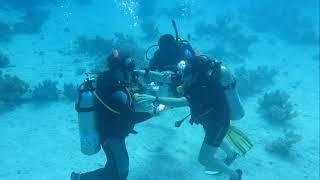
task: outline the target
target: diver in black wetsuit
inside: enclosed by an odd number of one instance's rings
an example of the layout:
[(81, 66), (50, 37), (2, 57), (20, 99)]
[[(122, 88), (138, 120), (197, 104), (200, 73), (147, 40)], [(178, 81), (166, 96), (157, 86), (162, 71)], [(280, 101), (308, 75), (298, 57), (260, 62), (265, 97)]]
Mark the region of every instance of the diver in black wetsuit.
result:
[[(198, 156), (198, 161), (210, 171), (216, 169), (229, 175), (231, 180), (241, 180), (242, 171), (240, 169), (234, 170), (230, 169), (226, 164), (215, 157), (217, 149), (221, 147), (224, 138), (228, 132), (230, 125), (231, 116), (230, 109), (225, 91), (234, 89), (236, 84), (235, 79), (231, 79), (230, 85), (223, 85), (220, 80), (223, 79), (222, 74), (226, 72), (225, 67), (221, 67), (221, 63), (213, 61), (202, 56), (198, 56), (193, 58), (190, 62), (189, 68), (186, 69), (183, 79), (183, 92), (185, 97), (188, 101), (191, 113), (191, 118), (190, 123), (202, 124), (205, 134), (204, 140)], [(244, 112), (240, 115), (242, 118)]]
[[(181, 83), (180, 78), (181, 69), (179, 68), (179, 64), (185, 64), (189, 60), (196, 54), (191, 45), (188, 41), (180, 38), (178, 32), (176, 24), (173, 19), (172, 24), (174, 28), (176, 37), (170, 34), (166, 34), (162, 35), (158, 41), (158, 45), (151, 46), (147, 51), (146, 56), (149, 50), (153, 47), (158, 46), (159, 49), (155, 52), (153, 56), (150, 60), (148, 67), (146, 68), (146, 72), (144, 76), (147, 77), (149, 71), (154, 71), (166, 73), (170, 73), (174, 74), (173, 79), (169, 85), (169, 91), (174, 97), (179, 97), (179, 95), (176, 91), (176, 87)], [(147, 82), (150, 81), (146, 77)], [(153, 94), (155, 93), (150, 93)]]
[(194, 51), (189, 43), (180, 41), (175, 39), (173, 35), (169, 34), (166, 34), (161, 36), (158, 42), (159, 49), (154, 53), (154, 55), (150, 61), (149, 65), (148, 70), (157, 71), (168, 71), (177, 72), (177, 65), (180, 61), (184, 60), (188, 60), (194, 56)]
[[(236, 82), (230, 71), (220, 63), (209, 59), (204, 56), (194, 56), (189, 62), (182, 75), (182, 85), (178, 88), (184, 97), (177, 98), (169, 97), (155, 97), (148, 95), (142, 95), (140, 100), (145, 102), (149, 101), (151, 102), (157, 99), (159, 103), (163, 104), (169, 107), (174, 107), (189, 106), (191, 114), (182, 120), (176, 123), (177, 128), (187, 117), (191, 116), (190, 122), (193, 123), (202, 125), (205, 132), (205, 135), (202, 146), (199, 153), (198, 160), (206, 169), (208, 171), (225, 173), (229, 175), (231, 180), (241, 180), (242, 172), (240, 169), (234, 170), (228, 167), (237, 156), (235, 152), (230, 155), (235, 157), (228, 157), (229, 155), (225, 149), (223, 141), (230, 127), (230, 119), (241, 119), (244, 115), (244, 111), (241, 104), (237, 98), (232, 98), (233, 102), (230, 101), (230, 91), (234, 91), (236, 84)], [(227, 158), (224, 162), (216, 157), (217, 151), (220, 147), (227, 153)], [(237, 104), (236, 109), (231, 109), (230, 103)], [(154, 76), (155, 72), (148, 72)], [(165, 80), (165, 82), (170, 81), (170, 78)], [(230, 163), (228, 159), (232, 159)], [(161, 78), (154, 78), (158, 80)]]
[(107, 162), (105, 167), (91, 172), (83, 173), (71, 173), (71, 180), (126, 180), (128, 175), (129, 161), (126, 147), (125, 140), (129, 133), (134, 132), (133, 128), (135, 124), (147, 120), (152, 117), (152, 114), (147, 112), (135, 112), (133, 106), (132, 99), (132, 85), (136, 83), (136, 79), (133, 71), (134, 67), (134, 64), (132, 60), (129, 56), (122, 55), (115, 51), (113, 54), (108, 57), (108, 64), (109, 70), (98, 76), (96, 92), (98, 99), (97, 106), (96, 106), (98, 130), (100, 135), (101, 145), (107, 157)]
[(170, 34), (164, 34), (166, 35), (161, 36), (158, 42), (159, 49), (156, 51), (150, 61), (149, 66), (146, 71), (145, 77), (147, 77), (147, 74), (149, 71), (168, 72), (175, 74), (174, 79), (169, 85), (169, 92), (174, 96), (179, 96), (179, 95), (176, 91), (176, 87), (182, 82), (178, 80), (182, 78), (178, 77), (180, 76), (178, 65), (179, 63), (183, 63), (193, 57), (195, 53), (192, 48), (190, 44), (186, 41), (176, 39)]

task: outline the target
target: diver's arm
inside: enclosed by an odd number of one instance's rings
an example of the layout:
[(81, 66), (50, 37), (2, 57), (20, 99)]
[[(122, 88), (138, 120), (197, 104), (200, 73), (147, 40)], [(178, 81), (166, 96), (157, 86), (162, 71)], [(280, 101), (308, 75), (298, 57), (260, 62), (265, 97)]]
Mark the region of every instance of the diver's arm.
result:
[(112, 94), (112, 99), (117, 105), (117, 106), (119, 110), (121, 119), (129, 119), (134, 122), (137, 123), (145, 121), (151, 118), (152, 116), (152, 114), (147, 112), (135, 112), (130, 106), (128, 102), (128, 97), (126, 93), (122, 91), (117, 91)]
[(159, 59), (160, 52), (158, 49), (153, 55), (153, 56), (150, 60), (150, 61), (149, 65), (147, 69), (150, 70), (154, 71), (158, 69), (159, 68), (159, 64), (160, 58)]
[(172, 83), (172, 75), (175, 73), (168, 71), (159, 72), (155, 71), (138, 70), (135, 70), (139, 77), (139, 79), (147, 78), (151, 80), (151, 81), (164, 83), (168, 83), (168, 84)]
[(152, 118), (152, 114), (147, 112), (134, 112), (131, 110), (129, 114), (128, 112), (128, 117), (133, 121), (136, 123), (140, 123), (145, 121), (151, 118)]
[(164, 105), (170, 108), (179, 107), (188, 106), (188, 102), (186, 98), (182, 97), (181, 98), (167, 97), (157, 97), (145, 94), (141, 94), (143, 95), (136, 95), (135, 98), (136, 105), (141, 109), (150, 109), (153, 103), (156, 101), (159, 103)]
[(184, 97), (177, 98), (171, 97), (158, 97), (159, 103), (162, 104), (163, 104), (171, 108), (177, 107), (181, 107), (188, 106), (188, 102), (186, 98)]

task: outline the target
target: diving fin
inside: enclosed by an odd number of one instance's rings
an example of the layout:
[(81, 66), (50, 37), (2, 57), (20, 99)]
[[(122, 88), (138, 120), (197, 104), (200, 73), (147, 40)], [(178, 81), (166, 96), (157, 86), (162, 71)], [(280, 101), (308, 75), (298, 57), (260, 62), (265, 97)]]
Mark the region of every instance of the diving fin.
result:
[(227, 136), (226, 136), (229, 142), (233, 144), (235, 148), (237, 148), (239, 152), (243, 155), (244, 155), (253, 148), (253, 145), (251, 141), (248, 137), (248, 136), (243, 133), (242, 131), (237, 128), (231, 125), (228, 131)]

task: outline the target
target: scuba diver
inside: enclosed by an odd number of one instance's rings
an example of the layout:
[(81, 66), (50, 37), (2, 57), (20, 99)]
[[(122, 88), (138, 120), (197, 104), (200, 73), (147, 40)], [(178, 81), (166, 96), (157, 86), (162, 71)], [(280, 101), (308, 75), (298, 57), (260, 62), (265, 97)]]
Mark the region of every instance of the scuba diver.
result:
[[(238, 155), (227, 149), (223, 140), (226, 136), (234, 141), (235, 146), (238, 146), (240, 152), (244, 154), (250, 150), (253, 146), (249, 139), (241, 132), (233, 126), (230, 127), (230, 120), (240, 120), (244, 115), (244, 110), (236, 90), (236, 80), (229, 70), (218, 62), (210, 59), (204, 56), (196, 56), (191, 58), (186, 67), (182, 76), (182, 85), (177, 88), (178, 92), (182, 93), (184, 97), (177, 98), (171, 97), (156, 97), (148, 95), (142, 95), (136, 99), (138, 99), (147, 103), (156, 100), (160, 103), (170, 107), (174, 107), (189, 106), (191, 113), (180, 121), (176, 122), (175, 126), (179, 127), (184, 120), (190, 117), (190, 124), (200, 124), (204, 127), (205, 135), (202, 146), (199, 153), (198, 159), (201, 164), (205, 167), (207, 171), (223, 173), (229, 174), (230, 180), (241, 180), (242, 173), (241, 169), (233, 170), (229, 166)], [(223, 161), (217, 158), (217, 151), (219, 148), (226, 149), (227, 157), (225, 161)], [(154, 71), (149, 73), (158, 80), (162, 78), (157, 77), (157, 75), (162, 76)], [(170, 78), (164, 78), (164, 81), (170, 81)]]
[(178, 40), (180, 39), (175, 39), (173, 35), (169, 34), (165, 34), (160, 37), (160, 38), (158, 42), (159, 49), (156, 51), (150, 61), (149, 65), (148, 70), (157, 71), (169, 71), (176, 72), (178, 71), (177, 66), (178, 63), (183, 60), (187, 60), (191, 58), (195, 54), (190, 44), (186, 41)]
[[(176, 37), (170, 34), (166, 34), (162, 35), (158, 41), (158, 45), (154, 45), (149, 48), (146, 53), (146, 57), (149, 61), (148, 67), (146, 68), (146, 72), (152, 71), (165, 72), (170, 72), (175, 73), (178, 77), (180, 70), (177, 66), (178, 63), (184, 62), (188, 60), (194, 56), (195, 52), (192, 47), (190, 43), (186, 40), (181, 39), (179, 36), (176, 24), (174, 20), (171, 21), (175, 31)], [(174, 95), (172, 96), (178, 96), (175, 90), (177, 84), (171, 83), (169, 87), (169, 91)], [(148, 58), (148, 54), (149, 50), (154, 47), (158, 47), (158, 50), (156, 50), (152, 58)]]
[[(172, 24), (175, 32), (176, 37), (170, 34), (166, 34), (162, 35), (158, 41), (158, 45), (156, 45), (152, 46), (148, 49), (146, 53), (146, 58), (151, 61), (150, 62), (148, 67), (147, 70), (156, 71), (169, 71), (176, 72), (178, 71), (177, 66), (178, 63), (183, 60), (187, 60), (191, 58), (195, 55), (195, 53), (190, 43), (186, 40), (181, 39), (179, 36), (176, 24), (174, 20), (172, 20)], [(155, 52), (152, 58), (148, 58), (148, 52), (151, 48), (155, 47), (158, 46), (159, 49)]]
[[(134, 85), (137, 84), (137, 79), (134, 71), (134, 62), (132, 58), (114, 49), (112, 55), (108, 56), (107, 61), (109, 70), (99, 74), (96, 83), (96, 87), (93, 93), (96, 98), (95, 110), (96, 114), (96, 126), (99, 137), (99, 147), (98, 151), (91, 152), (86, 154), (94, 154), (100, 150), (100, 144), (106, 155), (107, 161), (105, 167), (99, 169), (91, 172), (83, 173), (77, 173), (73, 172), (71, 175), (71, 180), (104, 180), (108, 179), (113, 180), (123, 180), (127, 179), (129, 166), (128, 154), (125, 142), (126, 137), (131, 133), (136, 133), (133, 129), (135, 124), (148, 120), (153, 116), (153, 112), (136, 112), (133, 106), (133, 94), (135, 90)], [(80, 134), (84, 136), (84, 133), (88, 132), (91, 125), (88, 125), (88, 119), (79, 120)], [(93, 144), (92, 135), (87, 135), (86, 137), (88, 140), (82, 145), (87, 147)], [(77, 106), (77, 110), (81, 112), (79, 107)], [(84, 110), (83, 112), (87, 112), (91, 110)], [(86, 123), (82, 126), (80, 123)], [(88, 90), (92, 89), (90, 86)], [(80, 93), (84, 91), (83, 89)]]

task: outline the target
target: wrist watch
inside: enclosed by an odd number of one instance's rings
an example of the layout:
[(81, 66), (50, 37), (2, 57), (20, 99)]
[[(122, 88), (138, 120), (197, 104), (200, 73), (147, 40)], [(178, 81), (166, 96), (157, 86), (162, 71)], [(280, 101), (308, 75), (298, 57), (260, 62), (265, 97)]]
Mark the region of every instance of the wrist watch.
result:
[(157, 114), (158, 108), (160, 104), (159, 97), (157, 96), (156, 98), (152, 103), (154, 110), (153, 108), (154, 114)]

